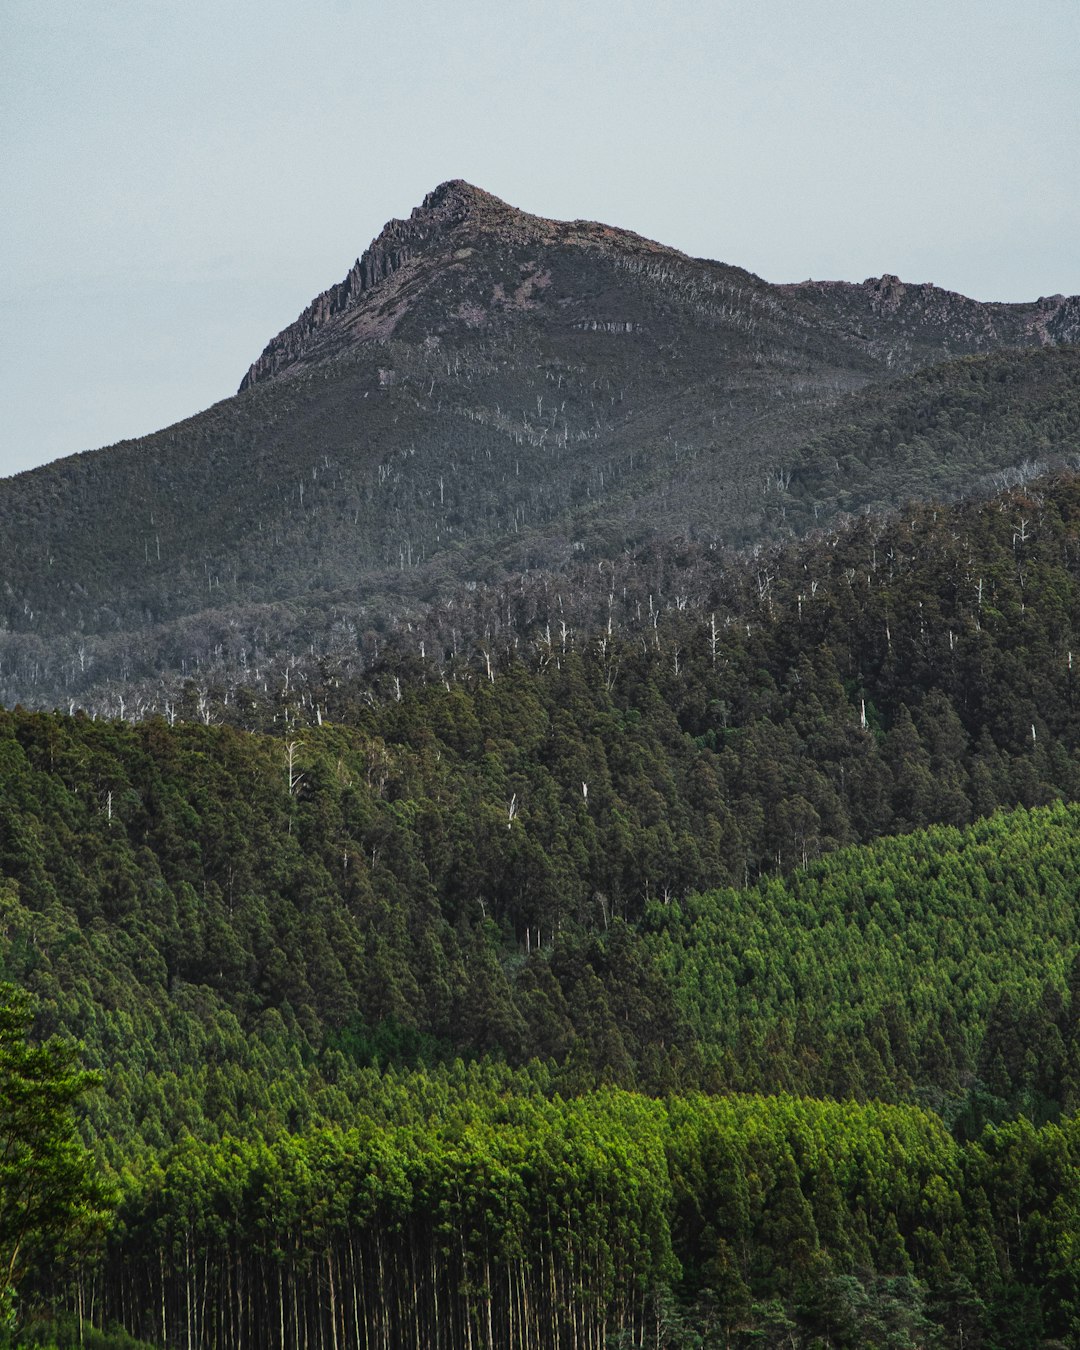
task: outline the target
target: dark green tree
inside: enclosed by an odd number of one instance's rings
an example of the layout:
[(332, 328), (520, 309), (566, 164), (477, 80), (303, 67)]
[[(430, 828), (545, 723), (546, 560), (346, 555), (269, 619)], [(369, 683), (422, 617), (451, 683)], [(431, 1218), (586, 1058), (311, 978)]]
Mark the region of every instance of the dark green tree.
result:
[(17, 1290), (25, 1275), (46, 1261), (55, 1267), (74, 1256), (102, 1226), (108, 1211), (108, 1198), (90, 1154), (78, 1136), (73, 1108), (95, 1079), (77, 1066), (75, 1047), (56, 1038), (35, 1046), (28, 1039), (32, 1018), (28, 997), (9, 985), (0, 985), (0, 1318), (5, 1331), (15, 1323)]

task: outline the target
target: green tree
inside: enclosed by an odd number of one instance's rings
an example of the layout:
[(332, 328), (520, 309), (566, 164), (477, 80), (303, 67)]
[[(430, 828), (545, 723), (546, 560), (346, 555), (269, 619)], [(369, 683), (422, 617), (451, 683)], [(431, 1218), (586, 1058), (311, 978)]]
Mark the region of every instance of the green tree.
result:
[(33, 1267), (46, 1261), (56, 1265), (76, 1254), (89, 1237), (100, 1228), (108, 1213), (108, 1198), (90, 1154), (78, 1136), (73, 1107), (95, 1079), (77, 1066), (75, 1047), (56, 1038), (35, 1046), (27, 1040), (32, 1018), (28, 996), (9, 985), (0, 985), (0, 1317), (2, 1326), (9, 1329), (15, 1320), (17, 1287)]

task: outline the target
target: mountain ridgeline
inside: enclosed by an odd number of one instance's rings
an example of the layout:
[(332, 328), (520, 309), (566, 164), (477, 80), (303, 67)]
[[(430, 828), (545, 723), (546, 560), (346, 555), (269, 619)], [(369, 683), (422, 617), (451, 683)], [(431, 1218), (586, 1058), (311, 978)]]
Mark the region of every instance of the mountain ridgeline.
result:
[(1027, 305), (982, 304), (936, 288), (880, 281), (773, 286), (736, 267), (691, 258), (631, 233), (588, 222), (559, 223), (523, 213), (460, 181), (441, 185), (404, 221), (391, 221), (344, 278), (266, 347), (235, 397), (153, 436), (63, 460), (0, 483), (0, 696), (8, 705), (117, 707), (115, 691), (137, 687), (159, 707), (190, 674), (251, 662), (264, 667), (290, 654), (349, 650), (363, 663), (357, 634), (410, 632), (472, 584), (610, 558), (674, 537), (739, 551), (802, 534), (859, 511), (892, 509), (909, 498), (977, 493), (1078, 454), (1080, 301), (1055, 296)]

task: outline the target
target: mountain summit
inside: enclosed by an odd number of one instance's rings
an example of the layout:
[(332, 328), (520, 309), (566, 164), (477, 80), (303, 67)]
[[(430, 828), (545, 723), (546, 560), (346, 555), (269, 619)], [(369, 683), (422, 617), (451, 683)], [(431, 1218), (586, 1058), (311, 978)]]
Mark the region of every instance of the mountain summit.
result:
[[(293, 323), (272, 339), (241, 381), (240, 391), (302, 363), (330, 355), (348, 345), (392, 337), (405, 313), (441, 280), (466, 282), (478, 247), (520, 247), (617, 248), (625, 254), (685, 256), (630, 232), (587, 221), (560, 222), (525, 213), (461, 179), (439, 184), (406, 219), (392, 219), (358, 259), (343, 280), (318, 296)], [(475, 306), (463, 312), (459, 304), (458, 312), (430, 313), (436, 328), (455, 316), (477, 325), (482, 310)], [(477, 295), (476, 300), (514, 305), (494, 278), (491, 297)], [(528, 297), (517, 294), (519, 306)], [(515, 278), (515, 294), (521, 281)]]

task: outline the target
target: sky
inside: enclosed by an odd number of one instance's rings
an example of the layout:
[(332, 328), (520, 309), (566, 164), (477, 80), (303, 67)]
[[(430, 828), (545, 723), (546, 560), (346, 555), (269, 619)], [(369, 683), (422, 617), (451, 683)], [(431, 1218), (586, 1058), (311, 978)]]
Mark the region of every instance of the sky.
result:
[(994, 301), (1080, 291), (1080, 4), (1077, 0), (540, 0), (60, 0), (1, 0), (0, 18), (0, 475), (158, 429), (230, 395), (268, 340), (344, 273), (390, 217), (407, 215), (438, 182), (462, 177), (524, 209), (550, 217), (602, 219), (699, 255), (744, 266), (773, 282), (895, 274)]

